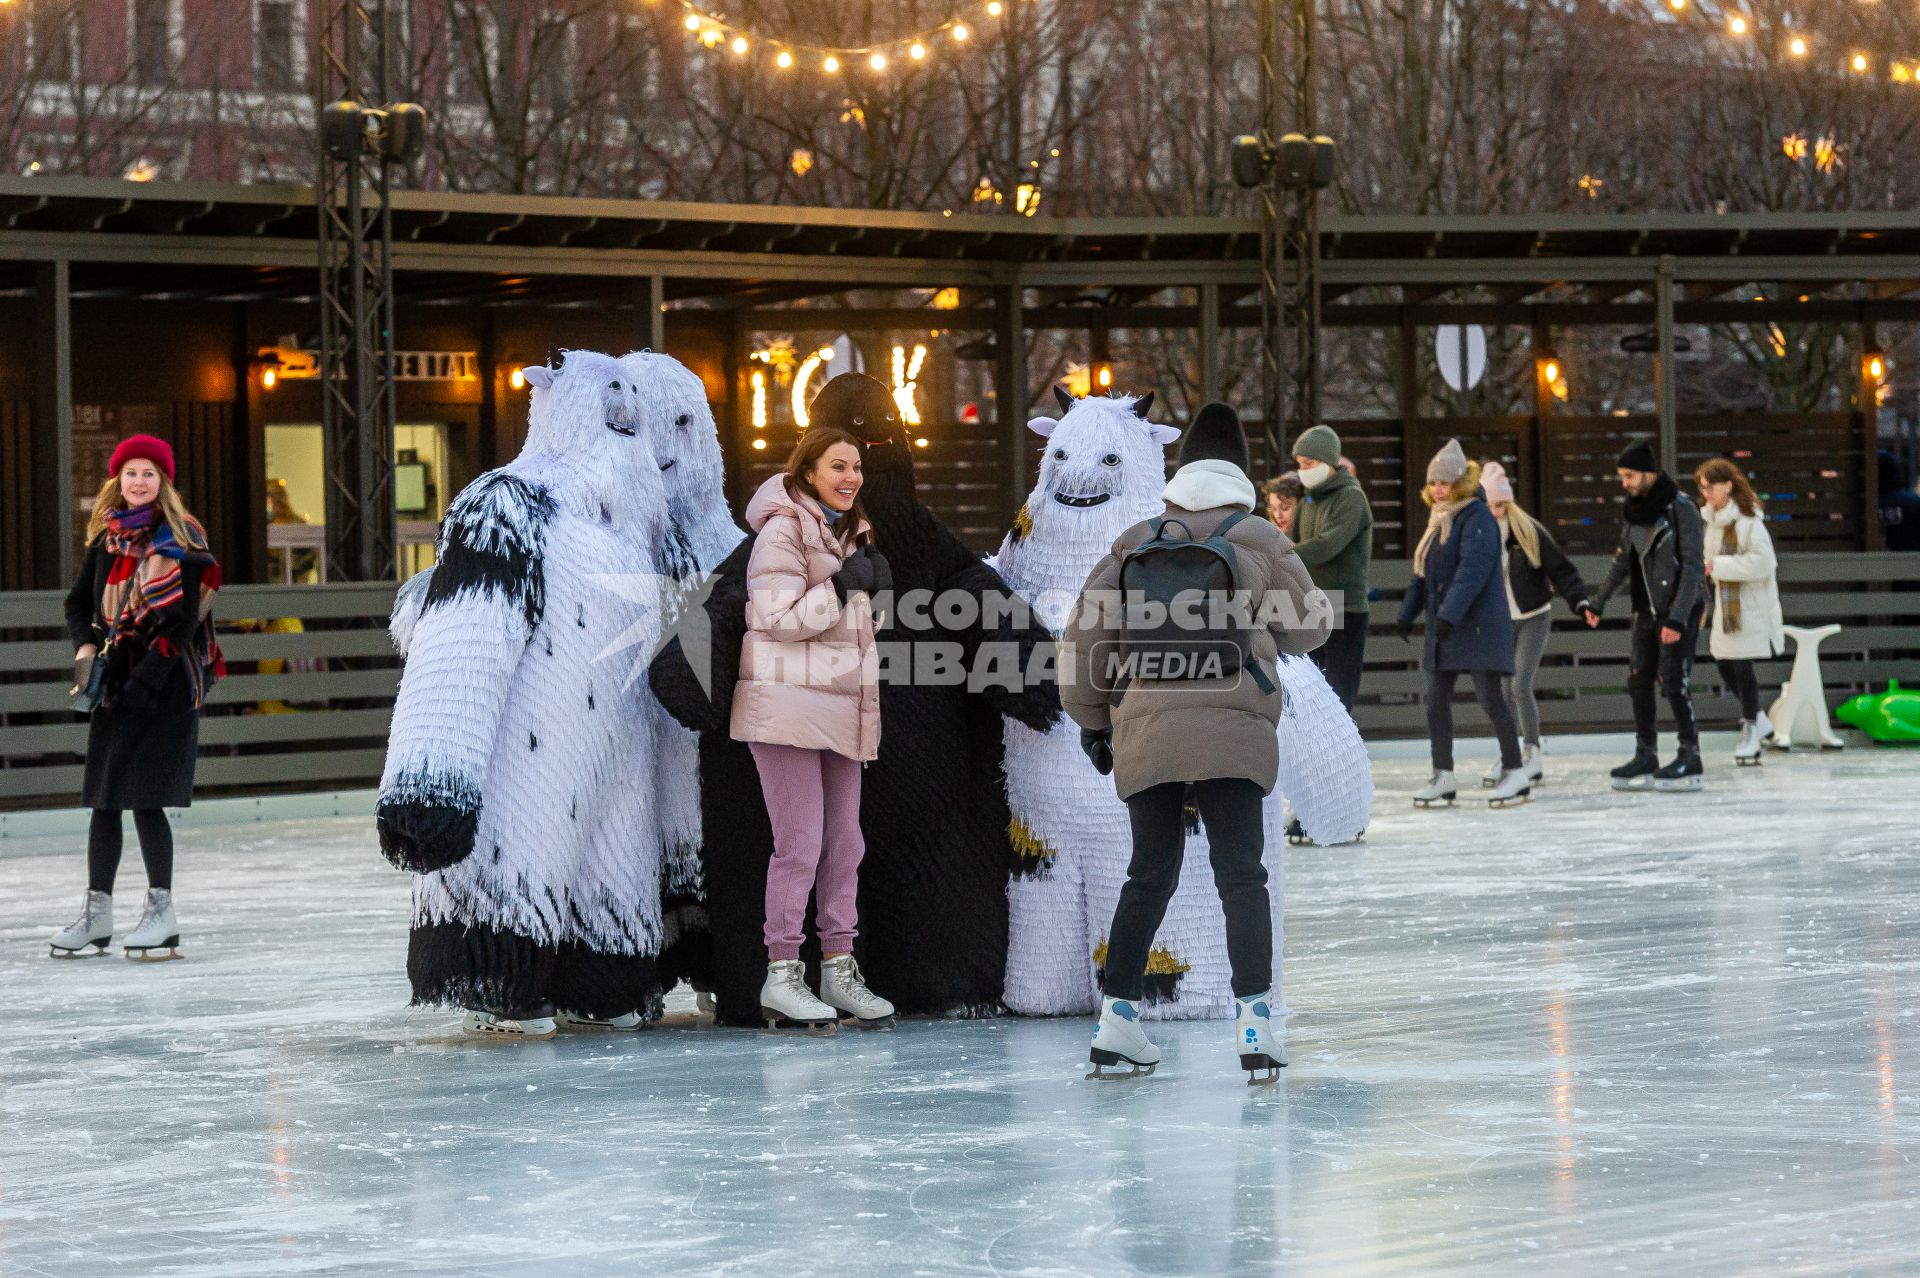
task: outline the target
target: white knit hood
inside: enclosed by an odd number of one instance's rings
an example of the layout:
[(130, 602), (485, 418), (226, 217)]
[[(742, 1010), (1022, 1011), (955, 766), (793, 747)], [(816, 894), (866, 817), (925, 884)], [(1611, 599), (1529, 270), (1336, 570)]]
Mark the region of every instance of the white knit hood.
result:
[(1168, 483), (1163, 494), (1166, 503), (1192, 511), (1229, 507), (1251, 511), (1256, 505), (1256, 492), (1249, 478), (1236, 466), (1222, 460), (1200, 460), (1182, 466)]

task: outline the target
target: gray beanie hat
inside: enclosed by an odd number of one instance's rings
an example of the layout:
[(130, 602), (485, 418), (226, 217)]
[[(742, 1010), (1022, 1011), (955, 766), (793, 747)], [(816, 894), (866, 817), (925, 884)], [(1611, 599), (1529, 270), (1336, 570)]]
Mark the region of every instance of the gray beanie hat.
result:
[(1455, 483), (1469, 472), (1469, 461), (1457, 439), (1451, 439), (1429, 462), (1426, 473), (1427, 483)]

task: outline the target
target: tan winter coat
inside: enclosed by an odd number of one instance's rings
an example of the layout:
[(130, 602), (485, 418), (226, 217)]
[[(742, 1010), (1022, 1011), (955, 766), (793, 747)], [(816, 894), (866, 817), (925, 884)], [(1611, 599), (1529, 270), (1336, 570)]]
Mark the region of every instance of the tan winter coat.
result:
[[(1248, 674), (1217, 680), (1133, 681), (1117, 707), (1110, 702), (1112, 689), (1089, 660), (1095, 644), (1119, 638), (1118, 619), (1091, 603), (1090, 598), (1116, 595), (1121, 558), (1152, 535), (1147, 521), (1126, 530), (1093, 571), (1067, 623), (1058, 654), (1062, 707), (1082, 729), (1113, 728), (1114, 782), (1122, 800), (1159, 783), (1242, 777), (1272, 791), (1278, 770), (1277, 726), (1283, 703), (1281, 692), (1264, 692)], [(1324, 644), (1335, 617), (1328, 597), (1315, 586), (1287, 537), (1265, 519), (1244, 519), (1226, 534), (1236, 556), (1235, 586), (1250, 593), (1255, 610), (1273, 593), (1276, 618), (1251, 636), (1251, 656), (1273, 683), (1276, 653), (1305, 654)], [(1187, 521), (1194, 539), (1207, 538), (1230, 514), (1252, 508), (1252, 484), (1228, 463), (1200, 462), (1181, 469), (1167, 489), (1167, 517)], [(1188, 507), (1182, 501), (1211, 504)]]
[(847, 555), (813, 496), (788, 494), (781, 474), (765, 481), (747, 506), (746, 521), (757, 536), (748, 563), (747, 623), (729, 729), (734, 740), (828, 750), (864, 763), (877, 757), (880, 733), (879, 670), (871, 602), (864, 593), (852, 594), (843, 606), (830, 582)]

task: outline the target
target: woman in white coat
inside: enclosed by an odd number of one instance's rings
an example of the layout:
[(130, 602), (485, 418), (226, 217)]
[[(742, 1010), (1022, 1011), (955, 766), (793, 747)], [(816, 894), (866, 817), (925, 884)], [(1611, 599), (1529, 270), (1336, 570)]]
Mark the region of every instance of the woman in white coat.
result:
[(1761, 506), (1745, 474), (1731, 461), (1717, 457), (1698, 466), (1695, 475), (1705, 513), (1703, 559), (1712, 586), (1710, 651), (1727, 686), (1739, 697), (1741, 708), (1741, 738), (1734, 754), (1737, 765), (1758, 764), (1762, 742), (1773, 731), (1760, 707), (1754, 663), (1783, 651), (1782, 616), (1777, 587), (1777, 562)]

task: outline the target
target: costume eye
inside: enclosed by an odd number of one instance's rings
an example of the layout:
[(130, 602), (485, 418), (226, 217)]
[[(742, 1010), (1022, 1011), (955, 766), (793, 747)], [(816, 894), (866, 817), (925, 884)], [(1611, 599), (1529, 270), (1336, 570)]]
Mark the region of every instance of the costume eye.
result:
[(1067, 451), (1062, 448), (1057, 448), (1053, 450), (1053, 459), (1057, 461), (1066, 461), (1068, 457)]
[(1102, 457), (1102, 464), (1110, 468), (1118, 467), (1121, 463), (1121, 459), (1118, 454), (1108, 453)]
[(851, 419), (853, 426), (862, 426), (866, 423), (863, 415), (856, 414)]
[(690, 422), (690, 414), (681, 414), (675, 420), (674, 424), (678, 427), (684, 428), (688, 426)]
[(896, 421), (896, 415), (890, 411), (886, 416), (885, 420), (890, 423)]
[(621, 389), (621, 384), (616, 380), (608, 383), (608, 388), (617, 391)]

